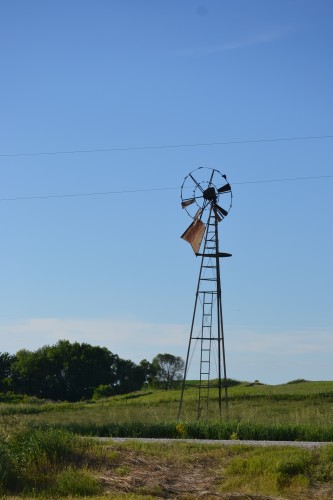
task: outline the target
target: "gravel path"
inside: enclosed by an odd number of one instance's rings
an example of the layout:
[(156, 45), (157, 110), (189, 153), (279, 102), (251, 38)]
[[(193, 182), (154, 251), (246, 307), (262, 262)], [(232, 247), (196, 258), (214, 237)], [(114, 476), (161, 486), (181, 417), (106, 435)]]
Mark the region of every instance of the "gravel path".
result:
[(172, 439), (150, 438), (130, 438), (108, 437), (99, 437), (94, 439), (105, 441), (123, 442), (130, 441), (136, 441), (167, 444), (169, 443), (180, 442), (192, 444), (209, 444), (226, 446), (237, 445), (264, 446), (262, 447), (273, 446), (286, 446), (313, 449), (333, 444), (332, 442), (312, 442), (290, 441), (265, 441), (243, 440), (219, 440), (197, 439)]

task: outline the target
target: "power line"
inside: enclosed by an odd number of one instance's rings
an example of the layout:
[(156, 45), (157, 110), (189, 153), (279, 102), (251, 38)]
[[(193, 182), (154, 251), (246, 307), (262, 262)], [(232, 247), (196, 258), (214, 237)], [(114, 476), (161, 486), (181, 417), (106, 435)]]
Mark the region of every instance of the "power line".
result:
[[(52, 199), (69, 198), (91, 196), (100, 196), (121, 194), (151, 192), (173, 190), (179, 190), (180, 186), (176, 187), (152, 188), (140, 189), (113, 191), (94, 192), (76, 193), (64, 194), (48, 195), (30, 196), (18, 197), (4, 198), (0, 198), (0, 202), (11, 201), (20, 201), (35, 200)], [(242, 185), (251, 184), (268, 183), (283, 182), (320, 179), (329, 178), (333, 178), (333, 175), (322, 175), (318, 176), (299, 177), (289, 178), (273, 179), (263, 180), (247, 181), (239, 182), (235, 182), (231, 185)]]
[(278, 179), (260, 180), (252, 181), (238, 182), (234, 182), (233, 185), (253, 184), (264, 183), (285, 182), (293, 181), (306, 180), (316, 179), (329, 178), (333, 178), (333, 175), (321, 175), (319, 176), (312, 176), (302, 177), (286, 178)]
[(95, 192), (75, 193), (65, 194), (47, 195), (33, 196), (6, 198), (0, 198), (0, 202), (5, 201), (15, 201), (30, 200), (41, 199), (64, 198), (78, 197), (91, 196), (97, 196), (118, 194), (135, 193), (142, 192), (159, 191), (172, 190), (181, 189), (178, 187), (168, 187), (164, 188), (157, 188), (137, 189), (131, 190), (113, 191)]
[(291, 141), (300, 141), (326, 139), (332, 139), (333, 135), (321, 135), (319, 136), (289, 137), (285, 138), (272, 138), (268, 139), (246, 140), (224, 141), (220, 142), (198, 143), (150, 146), (152, 145), (142, 146), (118, 147), (88, 149), (66, 150), (60, 151), (38, 152), (8, 153), (10, 154), (1, 153), (0, 157), (24, 157), (35, 156), (66, 155), (96, 153), (119, 152), (131, 151), (150, 150), (185, 148), (204, 147), (248, 144), (269, 143)]

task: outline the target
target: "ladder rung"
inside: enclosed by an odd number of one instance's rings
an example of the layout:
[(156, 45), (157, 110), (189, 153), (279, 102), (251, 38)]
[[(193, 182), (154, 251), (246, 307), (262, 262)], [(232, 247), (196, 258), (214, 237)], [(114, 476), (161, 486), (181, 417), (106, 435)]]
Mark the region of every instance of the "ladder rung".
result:
[(201, 340), (214, 341), (218, 341), (218, 338), (210, 337), (191, 337), (192, 340)]

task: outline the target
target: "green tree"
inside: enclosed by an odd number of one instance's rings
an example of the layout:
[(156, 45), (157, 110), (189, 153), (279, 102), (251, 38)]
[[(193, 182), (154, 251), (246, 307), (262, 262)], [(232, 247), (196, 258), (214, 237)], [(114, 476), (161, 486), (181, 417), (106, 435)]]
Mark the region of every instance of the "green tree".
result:
[(70, 401), (75, 401), (92, 396), (94, 388), (100, 385), (115, 383), (116, 377), (118, 356), (111, 353), (108, 349), (84, 343), (75, 342), (71, 344), (68, 340), (60, 340), (51, 350), (51, 354), (57, 362), (56, 378), (56, 382), (61, 382), (63, 394), (59, 399), (66, 399)]
[(152, 363), (154, 370), (154, 380), (161, 384), (165, 390), (171, 389), (174, 384), (174, 382), (180, 380), (182, 377), (184, 369), (184, 361), (181, 357), (170, 354), (164, 353), (166, 354), (159, 354), (152, 359)]
[(121, 394), (125, 394), (131, 392), (141, 389), (144, 383), (145, 379), (145, 374), (140, 366), (136, 365), (135, 363), (130, 360), (126, 360), (120, 358), (119, 357), (117, 361), (116, 382), (114, 386), (115, 393)]
[(12, 369), (12, 365), (15, 359), (15, 356), (8, 353), (9, 352), (3, 352), (5, 353), (0, 353), (0, 391), (4, 391), (6, 390), (10, 387), (11, 381)]
[(147, 365), (141, 363), (138, 365), (133, 362), (134, 361), (121, 359), (117, 355), (116, 359), (116, 363), (115, 375), (111, 383), (106, 385), (102, 384), (94, 389), (93, 397), (97, 399), (101, 397), (109, 397), (118, 394), (124, 394), (136, 391), (141, 389), (146, 381), (147, 377)]
[(117, 368), (118, 356), (111, 353), (108, 349), (77, 342), (71, 343), (66, 340), (60, 340), (55, 346), (45, 346), (35, 351), (21, 350), (16, 354), (16, 358), (12, 366), (12, 375), (14, 391), (30, 395), (57, 400), (77, 401), (83, 398), (90, 398), (95, 387), (104, 384), (115, 384), (117, 377)]
[(151, 363), (145, 359), (141, 360), (141, 361), (139, 365), (144, 375), (144, 379), (143, 384), (149, 384), (153, 383), (154, 379), (156, 376), (156, 366), (155, 366)]
[[(117, 394), (123, 394), (141, 389), (145, 382), (150, 381), (155, 370), (152, 364), (145, 360), (138, 365), (131, 361), (122, 359), (117, 355), (112, 353), (106, 348), (76, 342), (72, 343), (67, 340), (61, 340), (53, 346), (46, 345), (36, 351), (22, 350), (18, 351), (11, 365), (12, 388), (17, 392), (48, 399), (59, 400), (77, 401), (83, 399), (88, 399), (100, 392), (110, 395)], [(101, 388), (96, 393), (95, 388)]]
[(44, 358), (42, 348), (35, 352), (23, 349), (16, 352), (16, 358), (12, 366), (12, 381), (13, 389), (17, 392), (30, 395), (35, 395), (40, 397), (44, 397), (43, 390), (46, 383), (46, 379), (49, 369)]

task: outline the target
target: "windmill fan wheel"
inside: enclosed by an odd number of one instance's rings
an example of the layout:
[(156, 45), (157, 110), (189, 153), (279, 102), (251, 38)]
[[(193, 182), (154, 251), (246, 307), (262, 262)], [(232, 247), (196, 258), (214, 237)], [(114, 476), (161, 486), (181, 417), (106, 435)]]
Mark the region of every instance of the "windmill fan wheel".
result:
[(228, 214), (232, 205), (232, 193), (230, 184), (228, 183), (226, 175), (221, 174), (218, 170), (204, 167), (201, 167), (189, 173), (185, 178), (181, 188), (181, 205), (192, 219), (197, 220), (201, 220), (206, 218), (209, 213), (212, 208), (219, 221), (223, 220)]

